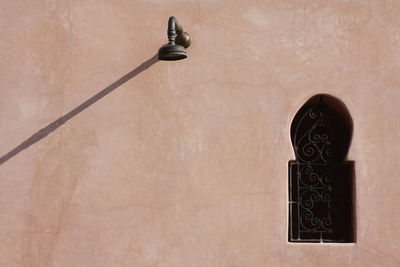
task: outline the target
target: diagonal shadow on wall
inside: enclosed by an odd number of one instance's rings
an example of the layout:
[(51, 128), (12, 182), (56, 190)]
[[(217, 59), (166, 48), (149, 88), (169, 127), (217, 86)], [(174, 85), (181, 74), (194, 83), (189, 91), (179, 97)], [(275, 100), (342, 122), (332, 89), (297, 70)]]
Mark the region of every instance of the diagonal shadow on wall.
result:
[(7, 161), (19, 153), (23, 150), (29, 147), (44, 138), (52, 132), (77, 115), (81, 112), (95, 103), (134, 77), (147, 69), (154, 64), (158, 62), (158, 56), (157, 54), (152, 57), (119, 79), (79, 105), (72, 110), (66, 114), (57, 119), (35, 133), (30, 137), (24, 141), (19, 145), (7, 153), (0, 157), (0, 165)]

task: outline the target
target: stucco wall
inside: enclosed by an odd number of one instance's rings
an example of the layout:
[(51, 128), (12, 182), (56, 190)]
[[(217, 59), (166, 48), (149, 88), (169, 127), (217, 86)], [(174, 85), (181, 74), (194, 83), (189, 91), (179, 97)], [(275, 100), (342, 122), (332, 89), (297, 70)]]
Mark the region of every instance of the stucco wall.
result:
[[(349, 266), (400, 266), (399, 142), (400, 118), (400, 1), (372, 1), (213, 0), (157, 0), (27, 1), (1, 1), (0, 8), (0, 156), (14, 150), (0, 166), (0, 266), (138, 266), (180, 267)], [(289, 127), (294, 114), (308, 98), (320, 92), (338, 97), (345, 103), (353, 118), (354, 134), (348, 158), (356, 163), (356, 244), (292, 244), (287, 242), (287, 161), (294, 158), (289, 136)], [(194, 39), (186, 60), (174, 62), (158, 62), (153, 57), (166, 39), (167, 18), (174, 14)], [(95, 95), (144, 62), (125, 83), (116, 85), (101, 97)], [(90, 105), (85, 105), (51, 127), (44, 128), (89, 99)]]

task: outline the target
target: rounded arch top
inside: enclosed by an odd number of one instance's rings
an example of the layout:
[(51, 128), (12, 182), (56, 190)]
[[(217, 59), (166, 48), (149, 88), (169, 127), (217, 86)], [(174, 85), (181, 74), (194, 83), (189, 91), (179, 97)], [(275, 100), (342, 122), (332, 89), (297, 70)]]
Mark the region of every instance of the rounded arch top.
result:
[(310, 163), (315, 163), (326, 164), (345, 161), (351, 141), (353, 129), (352, 119), (348, 110), (342, 101), (335, 97), (327, 94), (319, 94), (310, 98), (299, 110), (296, 114), (291, 124), (290, 136), (297, 162)]

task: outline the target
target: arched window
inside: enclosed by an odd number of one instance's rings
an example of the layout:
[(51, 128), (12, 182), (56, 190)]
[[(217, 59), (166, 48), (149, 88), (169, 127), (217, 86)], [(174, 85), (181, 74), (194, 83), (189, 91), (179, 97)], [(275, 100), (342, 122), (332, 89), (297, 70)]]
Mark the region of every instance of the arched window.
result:
[(290, 131), (291, 139), (296, 159), (289, 162), (289, 242), (354, 242), (353, 217), (353, 196), (354, 162), (345, 161), (351, 141), (353, 125), (350, 115), (342, 102), (336, 98), (328, 95), (315, 95), (302, 106), (293, 119)]

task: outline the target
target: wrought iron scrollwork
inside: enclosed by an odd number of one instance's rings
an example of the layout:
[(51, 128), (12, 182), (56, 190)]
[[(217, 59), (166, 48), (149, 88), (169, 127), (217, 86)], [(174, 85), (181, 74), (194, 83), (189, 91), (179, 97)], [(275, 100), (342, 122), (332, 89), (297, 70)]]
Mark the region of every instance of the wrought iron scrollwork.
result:
[[(294, 242), (353, 242), (352, 207), (353, 163), (344, 161), (350, 144), (352, 129), (351, 119), (343, 105), (341, 110), (337, 108), (341, 102), (330, 96), (319, 95), (310, 99), (298, 112), (293, 120), (291, 127), (291, 137), (296, 160), (289, 162), (289, 241)], [(331, 105), (324, 101), (326, 97)]]

